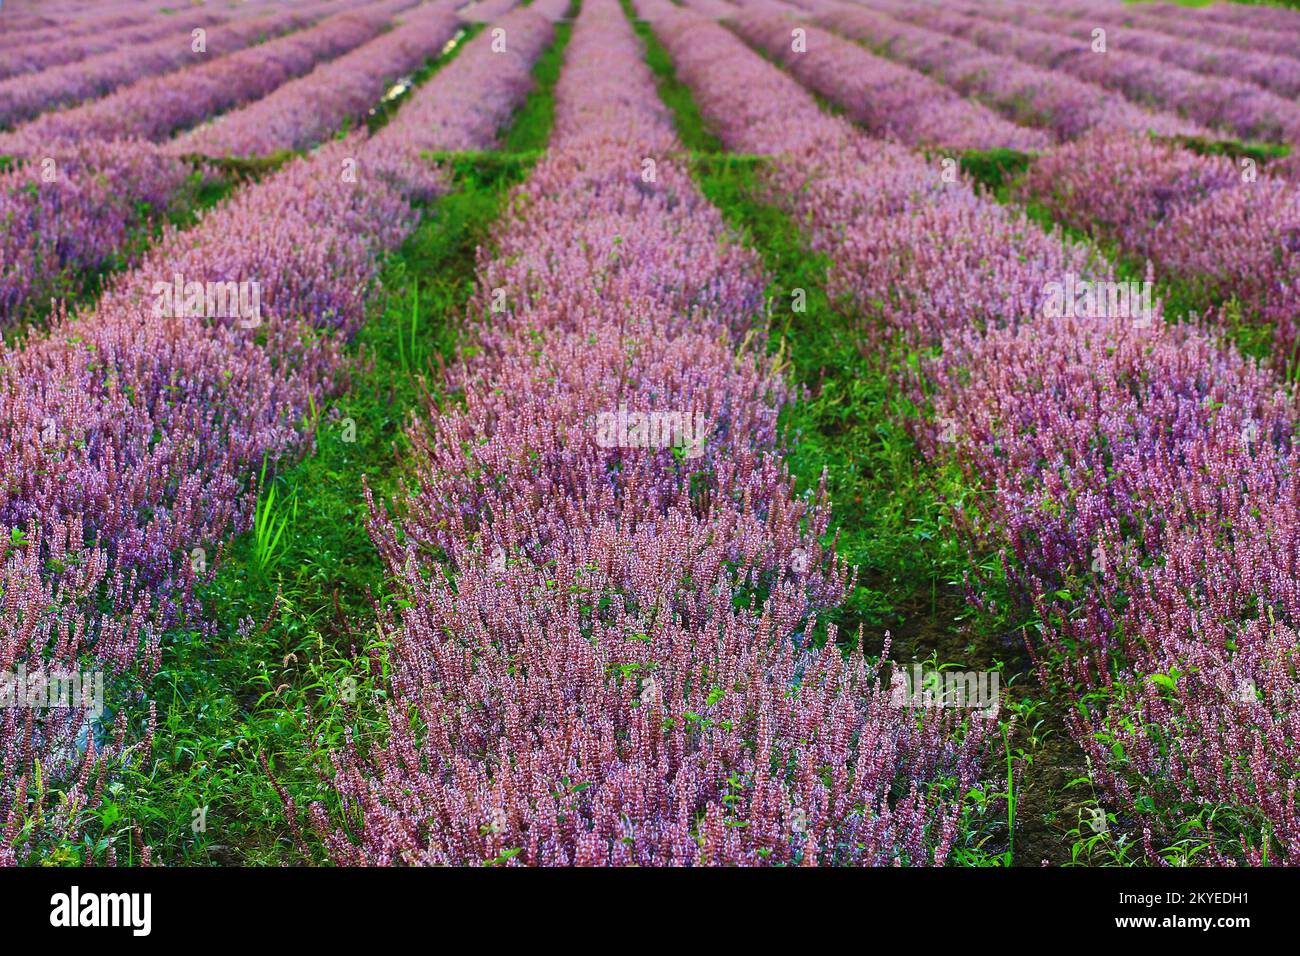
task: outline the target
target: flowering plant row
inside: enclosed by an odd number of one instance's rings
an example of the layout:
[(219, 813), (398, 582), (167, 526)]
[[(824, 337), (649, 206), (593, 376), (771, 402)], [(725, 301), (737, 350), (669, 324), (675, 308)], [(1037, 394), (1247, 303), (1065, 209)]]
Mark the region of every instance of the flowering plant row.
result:
[(741, 37), (787, 68), (803, 85), (842, 107), (848, 116), (878, 136), (893, 137), (910, 146), (927, 146), (962, 150), (1000, 147), (1026, 151), (1044, 148), (1052, 141), (1044, 132), (1016, 125), (925, 75), (876, 56), (859, 45), (813, 26), (795, 24), (775, 9), (770, 13), (744, 13), (728, 21)]
[(17, 47), (37, 47), (63, 39), (78, 38), (86, 35), (127, 28), (153, 20), (151, 5), (140, 0), (111, 0), (98, 6), (93, 15), (88, 15), (84, 8), (73, 11), (54, 10), (52, 4), (42, 5), (42, 15), (31, 10), (13, 11), (6, 14), (5, 32), (0, 38), (0, 51), (9, 51)]
[(1257, 171), (1253, 161), (1201, 155), (1144, 137), (1097, 133), (1037, 157), (1019, 187), (1020, 194), (1047, 209), (1057, 220), (1116, 243), (1125, 254), (1151, 262), (1159, 277), (1181, 283), (1197, 302), (1221, 304), (1211, 310), (1224, 322), (1244, 321), (1269, 330), (1278, 367), (1294, 361), (1300, 315), (1300, 191), (1294, 181)]
[[(410, 23), (362, 44), (354, 53), (321, 65), (307, 77), (281, 86), (271, 95), (159, 148), (135, 138), (101, 141), (97, 136), (124, 131), (120, 122), (111, 119), (114, 98), (19, 129), (5, 144), (19, 162), (0, 175), (0, 220), (7, 225), (1, 241), (0, 329), (41, 310), (47, 301), (76, 292), (75, 283), (86, 275), (120, 263), (129, 253), (128, 242), (149, 216), (160, 217), (183, 199), (191, 168), (179, 158), (206, 151), (222, 156), (222, 142), (239, 146), (239, 155), (260, 155), (313, 146), (376, 106), (392, 81), (437, 54), (459, 25), (451, 9), (433, 5), (412, 10)], [(249, 50), (246, 54), (169, 75), (161, 86), (146, 81), (121, 91), (122, 108), (147, 119), (150, 127), (126, 131), (138, 135), (162, 132), (186, 116), (197, 116), (217, 107), (205, 96), (181, 105), (164, 121), (153, 99), (209, 89), (213, 79), (220, 80), (223, 100), (253, 94), (284, 79), (295, 54), (309, 62), (334, 50), (340, 40), (349, 45), (382, 29), (387, 8), (381, 5), (372, 17), (344, 13), (317, 28)], [(221, 77), (251, 69), (253, 76), (233, 85)], [(81, 131), (69, 140), (63, 136), (73, 129)]]
[(231, 15), (219, 12), (202, 10), (198, 12), (183, 25), (170, 19), (159, 20), (151, 16), (114, 14), (98, 15), (69, 23), (47, 36), (32, 36), (22, 44), (14, 42), (8, 30), (0, 39), (0, 80), (23, 74), (36, 73), (49, 68), (87, 59), (125, 48), (138, 46), (171, 37), (181, 37), (188, 45), (193, 28), (208, 28), (231, 21)]
[(45, 155), (17, 159), (0, 177), (0, 331), (36, 313), (53, 298), (71, 298), (78, 292), (77, 283), (126, 256), (132, 235), (145, 223), (146, 209), (159, 216), (181, 202), (191, 175), (190, 167), (151, 145), (128, 141), (58, 144)]
[(263, 156), (287, 149), (296, 150), (316, 145), (348, 123), (363, 119), (395, 82), (419, 69), (427, 60), (437, 56), (461, 27), (451, 1), (422, 5), (399, 17), (391, 31), (336, 59), (319, 65), (307, 75), (286, 83), (243, 109), (228, 113), (182, 136), (169, 145), (174, 153), (245, 157)]
[[(1171, 4), (1153, 4), (1148, 8), (1137, 8), (1127, 11), (1126, 21), (1140, 27), (1182, 36), (1207, 44), (1242, 50), (1265, 52), (1278, 55), (1296, 57), (1297, 53), (1293, 37), (1284, 32), (1269, 29), (1262, 24), (1234, 23), (1215, 19), (1211, 16), (1216, 10), (1191, 9)], [(1070, 9), (1068, 5), (1060, 9), (1065, 13)]]
[(1130, 18), (1113, 4), (1092, 2), (1068, 9), (1046, 8), (1035, 0), (999, 0), (998, 4), (960, 4), (953, 9), (977, 14), (983, 12), (1002, 20), (1010, 20), (1034, 30), (1065, 35), (1091, 42), (1095, 28), (1104, 28), (1108, 46), (1161, 60), (1206, 75), (1248, 81), (1290, 100), (1300, 94), (1300, 64), (1294, 46), (1288, 55), (1238, 48), (1224, 48), (1218, 39), (1201, 41), (1170, 36), (1164, 31), (1165, 21), (1135, 28), (1125, 25)]
[[(1192, 11), (1194, 18), (1223, 23), (1235, 27), (1258, 29), (1287, 33), (1300, 27), (1300, 14), (1295, 11), (1270, 7), (1257, 9), (1245, 8), (1239, 9), (1231, 5), (1216, 5), (1211, 8)], [(1164, 12), (1170, 12), (1166, 6)]]

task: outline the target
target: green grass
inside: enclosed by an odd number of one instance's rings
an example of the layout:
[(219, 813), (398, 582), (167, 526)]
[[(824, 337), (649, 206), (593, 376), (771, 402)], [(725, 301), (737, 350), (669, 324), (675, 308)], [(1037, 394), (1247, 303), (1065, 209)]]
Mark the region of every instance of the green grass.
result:
[(960, 167), (965, 173), (982, 186), (989, 189), (997, 189), (1004, 185), (1007, 180), (1025, 171), (1033, 158), (1032, 154), (1016, 150), (1001, 148), (984, 150), (966, 150), (957, 154)]
[[(101, 861), (111, 840), (125, 863), (132, 830), (138, 827), (157, 860), (184, 865), (262, 865), (325, 860), (320, 847), (301, 848), (294, 842), (281, 798), (260, 764), (266, 758), (279, 782), (302, 805), (333, 796), (318, 775), (349, 726), (366, 734), (378, 728), (375, 706), (383, 655), (373, 629), (375, 603), (391, 600), (383, 566), (367, 532), (363, 480), (379, 501), (403, 498), (407, 421), (430, 401), (455, 400), (439, 391), (437, 361), (455, 354), (475, 273), (475, 255), (510, 190), (529, 170), (524, 160), (483, 169), (468, 157), (453, 165), (458, 187), (431, 205), (413, 235), (385, 264), (380, 281), (385, 293), (360, 333), (347, 393), (316, 413), (316, 449), (303, 460), (261, 478), (258, 528), (236, 538), (200, 595), (210, 630), (183, 626), (165, 637), (162, 668), (153, 685), (159, 724), (151, 763), (120, 776), (110, 789), (84, 846), (62, 848), (49, 856), (51, 862)], [(571, 27), (560, 24), (556, 41), (533, 70), (538, 84), (503, 136), (516, 150), (535, 159), (549, 137), (552, 92)], [(196, 833), (193, 814), (204, 807), (206, 829)]]
[(290, 522), (297, 520), (298, 494), (294, 492), (291, 503), (280, 503), (279, 498), (279, 487), (276, 482), (266, 483), (267, 462), (264, 458), (257, 489), (257, 500), (254, 508), (252, 550), (253, 564), (264, 576), (277, 564), (284, 555), (284, 533)]
[(472, 178), (482, 182), (490, 182), (500, 180), (516, 181), (526, 173), (542, 154), (543, 150), (529, 150), (518, 152), (496, 151), (432, 151), (425, 154), (426, 160), (446, 166), (456, 179)]
[[(537, 88), (513, 119), (511, 125), (500, 139), (500, 151), (508, 153), (523, 153), (543, 150), (549, 141), (555, 110), (553, 91), (564, 62), (564, 52), (572, 32), (572, 22), (556, 24), (557, 41), (539, 60), (532, 72)], [(579, 0), (572, 0), (570, 15), (575, 17)]]
[(1253, 158), (1262, 166), (1270, 161), (1290, 155), (1291, 147), (1287, 144), (1247, 142), (1232, 138), (1222, 139), (1209, 139), (1201, 137), (1185, 136), (1162, 137), (1154, 136), (1157, 141), (1170, 142), (1201, 155), (1214, 156), (1226, 156), (1232, 158)]
[(207, 169), (219, 177), (241, 184), (259, 179), (281, 168), (286, 162), (301, 155), (301, 151), (289, 150), (281, 150), (263, 157), (209, 157), (202, 154), (187, 154), (184, 158), (198, 169)]

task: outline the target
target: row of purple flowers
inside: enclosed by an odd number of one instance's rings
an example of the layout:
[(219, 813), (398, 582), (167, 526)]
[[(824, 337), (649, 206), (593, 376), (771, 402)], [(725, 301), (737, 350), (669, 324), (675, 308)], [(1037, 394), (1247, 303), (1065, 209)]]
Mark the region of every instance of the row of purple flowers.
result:
[(960, 38), (899, 19), (877, 10), (828, 0), (799, 0), (809, 19), (827, 29), (867, 45), (870, 49), (937, 79), (954, 90), (996, 110), (1017, 123), (1047, 130), (1058, 140), (1069, 141), (1094, 128), (1125, 129), (1137, 132), (1150, 131), (1165, 135), (1199, 135), (1208, 133), (1202, 126), (1170, 114), (1149, 110), (1128, 101), (1123, 95), (1066, 73), (1025, 63), (1015, 57), (994, 52)]
[(260, 98), (325, 61), (355, 49), (385, 31), (394, 16), (416, 5), (419, 0), (381, 0), (333, 14), (316, 24), (244, 50), (202, 61), (181, 70), (147, 78), (74, 108), (47, 113), (0, 139), (0, 150), (15, 149), (30, 153), (56, 140), (135, 138), (158, 142), (213, 116)]
[(996, 0), (996, 3), (970, 2), (954, 6), (956, 10), (989, 15), (1001, 21), (1013, 22), (1041, 32), (1067, 35), (1079, 40), (1091, 41), (1094, 29), (1104, 29), (1108, 47), (1153, 58), (1205, 75), (1248, 81), (1288, 99), (1300, 96), (1300, 60), (1295, 46), (1287, 55), (1240, 48), (1225, 47), (1217, 40), (1202, 41), (1167, 35), (1163, 23), (1148, 22), (1141, 26), (1130, 26), (1126, 10), (1111, 3), (1092, 2), (1065, 9), (1044, 6), (1040, 0)]
[(313, 147), (335, 133), (346, 123), (362, 121), (395, 82), (419, 69), (427, 60), (437, 56), (462, 26), (453, 0), (443, 0), (400, 14), (393, 29), (347, 54), (316, 67), (310, 74), (286, 83), (267, 96), (177, 138), (170, 146), (170, 152), (187, 155), (251, 157), (268, 155), (283, 150)]

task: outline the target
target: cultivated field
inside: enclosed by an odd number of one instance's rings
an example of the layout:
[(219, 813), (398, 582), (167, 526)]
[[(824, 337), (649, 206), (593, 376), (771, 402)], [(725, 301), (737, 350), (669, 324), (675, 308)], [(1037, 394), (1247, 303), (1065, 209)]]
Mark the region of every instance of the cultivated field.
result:
[(255, 0), (165, 4), (165, 0), (7, 0), (0, 21), (0, 865), (896, 866), (1283, 866), (1300, 863), (1300, 188), (1300, 9), (1083, 0)]

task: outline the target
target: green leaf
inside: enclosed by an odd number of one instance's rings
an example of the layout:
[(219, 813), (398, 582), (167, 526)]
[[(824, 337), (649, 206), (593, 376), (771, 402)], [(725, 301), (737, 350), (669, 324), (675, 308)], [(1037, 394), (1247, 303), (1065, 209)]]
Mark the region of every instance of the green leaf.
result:
[(1153, 674), (1148, 677), (1151, 682), (1172, 692), (1176, 692), (1177, 688), (1177, 677), (1164, 674)]

